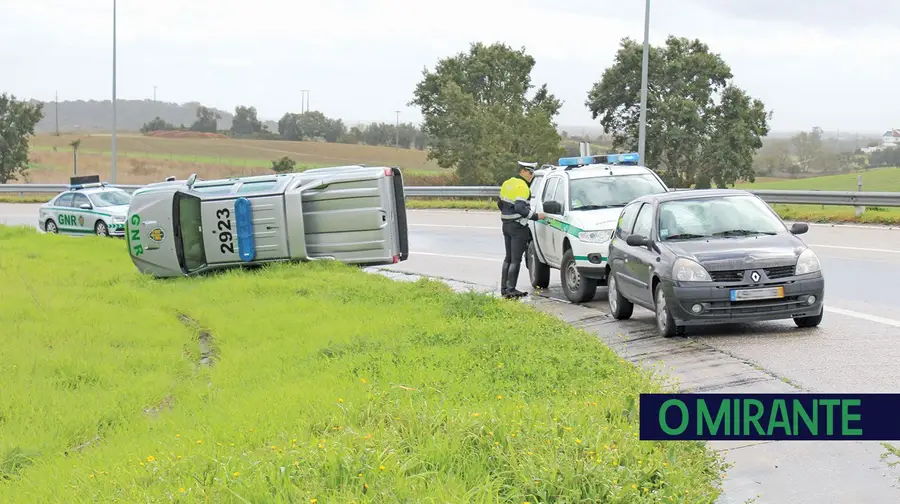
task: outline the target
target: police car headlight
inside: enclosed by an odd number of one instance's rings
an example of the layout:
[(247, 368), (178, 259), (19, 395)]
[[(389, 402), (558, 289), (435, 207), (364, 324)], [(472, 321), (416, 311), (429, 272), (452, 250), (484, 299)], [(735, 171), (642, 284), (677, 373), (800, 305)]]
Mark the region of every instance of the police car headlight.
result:
[(580, 232), (578, 236), (581, 241), (595, 243), (603, 243), (611, 240), (613, 230), (606, 229), (608, 230), (584, 231)]
[(711, 277), (704, 267), (692, 260), (684, 258), (678, 258), (673, 265), (673, 276), (677, 281), (686, 282), (706, 282), (711, 281)]
[(821, 266), (817, 256), (811, 249), (807, 248), (799, 256), (795, 269), (795, 275), (801, 275), (813, 273), (821, 271)]

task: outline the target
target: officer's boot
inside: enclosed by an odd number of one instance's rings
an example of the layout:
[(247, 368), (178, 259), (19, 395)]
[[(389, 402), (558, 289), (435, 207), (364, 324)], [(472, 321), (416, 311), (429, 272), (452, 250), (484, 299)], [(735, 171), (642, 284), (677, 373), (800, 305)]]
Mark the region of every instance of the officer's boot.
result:
[(515, 262), (510, 265), (506, 285), (507, 290), (506, 295), (512, 298), (525, 296), (527, 293), (519, 291), (516, 288), (521, 262)]
[(509, 277), (510, 264), (508, 261), (504, 261), (502, 265), (501, 282), (500, 281), (501, 291), (501, 297), (508, 297), (507, 294), (508, 289), (507, 288), (508, 277)]

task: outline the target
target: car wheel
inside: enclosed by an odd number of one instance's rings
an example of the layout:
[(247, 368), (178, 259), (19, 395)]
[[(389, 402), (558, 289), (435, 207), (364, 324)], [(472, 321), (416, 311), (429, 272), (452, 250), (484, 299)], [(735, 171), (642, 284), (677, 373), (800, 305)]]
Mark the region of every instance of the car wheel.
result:
[(583, 277), (577, 269), (573, 253), (571, 248), (564, 253), (560, 271), (561, 281), (564, 292), (568, 300), (574, 303), (581, 303), (592, 300), (596, 292), (597, 286), (596, 280)]
[(793, 319), (796, 325), (801, 328), (808, 328), (817, 327), (821, 322), (823, 318), (824, 312), (824, 307), (818, 315), (805, 317), (798, 317)]
[(45, 230), (47, 233), (51, 233), (58, 234), (59, 231), (57, 226), (53, 220), (52, 219), (48, 219), (45, 223)]
[(531, 285), (535, 288), (545, 289), (549, 286), (550, 278), (550, 270), (549, 266), (543, 263), (537, 258), (534, 242), (532, 241), (529, 246), (526, 255), (528, 262)]
[(109, 231), (107, 226), (104, 221), (101, 220), (96, 223), (94, 228), (95, 232), (98, 236), (109, 236)]
[(661, 284), (658, 284), (655, 291), (655, 303), (656, 321), (659, 332), (664, 338), (668, 338), (684, 333), (684, 328), (677, 326), (668, 306), (667, 299)]
[(630, 318), (633, 313), (634, 305), (622, 295), (618, 289), (618, 284), (614, 272), (610, 271), (608, 278), (608, 295), (610, 312), (615, 319), (622, 320)]

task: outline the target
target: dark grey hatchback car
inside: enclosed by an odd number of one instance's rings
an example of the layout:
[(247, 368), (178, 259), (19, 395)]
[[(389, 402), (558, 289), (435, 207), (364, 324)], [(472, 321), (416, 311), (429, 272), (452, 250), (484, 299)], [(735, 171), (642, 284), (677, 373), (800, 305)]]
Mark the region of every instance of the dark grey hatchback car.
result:
[(635, 304), (655, 312), (658, 330), (665, 338), (684, 333), (686, 326), (739, 323), (792, 318), (798, 327), (816, 327), (823, 318), (824, 277), (816, 254), (797, 236), (808, 231), (808, 224), (796, 223), (789, 229), (777, 214), (760, 198), (746, 191), (729, 189), (700, 189), (668, 192), (640, 197), (624, 207), (610, 243), (608, 286), (610, 311), (617, 320), (630, 318)]

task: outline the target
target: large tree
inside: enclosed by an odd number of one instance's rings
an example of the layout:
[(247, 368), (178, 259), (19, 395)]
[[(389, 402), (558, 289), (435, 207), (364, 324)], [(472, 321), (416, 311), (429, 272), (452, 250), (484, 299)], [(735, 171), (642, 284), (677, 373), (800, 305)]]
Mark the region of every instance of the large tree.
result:
[[(670, 36), (663, 47), (651, 47), (649, 52), (646, 143), (644, 164), (655, 169), (674, 187), (709, 187), (713, 184), (721, 188), (733, 184), (739, 179), (754, 180), (753, 157), (769, 130), (768, 121), (771, 117), (760, 100), (751, 98), (747, 93), (730, 82), (733, 76), (730, 68), (718, 54), (712, 53), (707, 45), (699, 41)], [(605, 70), (600, 81), (589, 91), (586, 103), (594, 118), (601, 117), (601, 125), (613, 136), (614, 146), (634, 151), (638, 149), (641, 77), (642, 45), (630, 39), (624, 39), (611, 67)]]
[(43, 117), (42, 104), (16, 100), (15, 96), (4, 93), (0, 95), (0, 183), (6, 183), (20, 175), (25, 175), (28, 169), (29, 140), (34, 134), (35, 126)]
[(429, 138), (431, 149), (428, 156), (444, 168), (455, 167), (463, 184), (497, 184), (515, 172), (515, 160), (551, 162), (562, 154), (561, 141), (554, 120), (562, 104), (543, 84), (530, 99), (529, 94), (533, 88), (530, 75), (536, 61), (522, 49), (518, 51), (498, 42), (489, 46), (474, 42), (468, 51), (440, 60), (433, 71), (423, 70), (423, 78), (417, 85), (410, 105), (420, 106), (424, 117), (423, 131)]

